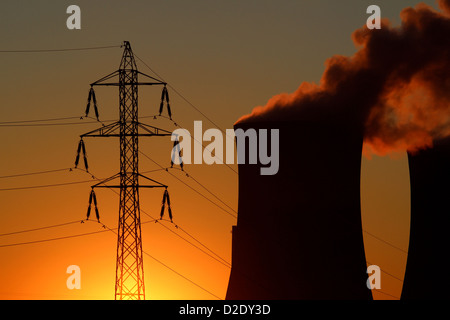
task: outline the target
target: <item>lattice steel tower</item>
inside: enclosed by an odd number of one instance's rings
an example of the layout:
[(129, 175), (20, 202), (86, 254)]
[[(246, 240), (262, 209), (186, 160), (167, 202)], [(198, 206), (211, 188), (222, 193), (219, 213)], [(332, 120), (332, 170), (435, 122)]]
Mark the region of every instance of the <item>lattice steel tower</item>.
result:
[[(161, 115), (164, 100), (168, 102), (168, 95), (166, 87), (166, 83), (143, 73), (138, 70), (129, 41), (125, 41), (123, 54), (119, 69), (91, 84), (86, 111), (88, 117), (91, 101), (93, 101), (95, 112), (98, 120), (97, 103), (93, 86), (119, 86), (119, 121), (81, 135), (81, 139), (75, 164), (77, 166), (81, 151), (83, 152), (86, 170), (88, 170), (84, 143), (82, 138), (89, 137), (118, 137), (120, 141), (120, 169), (119, 173), (92, 186), (88, 212), (89, 217), (92, 200), (94, 201), (97, 218), (99, 220), (96, 196), (93, 189), (103, 187), (120, 189), (116, 270), (115, 299), (145, 299), (144, 273), (139, 198), (139, 188), (163, 188), (167, 190), (167, 186), (162, 184), (139, 173), (139, 160), (138, 137), (143, 136), (170, 136), (171, 132), (138, 122), (138, 85), (163, 85), (163, 95), (160, 110)], [(150, 185), (143, 185), (139, 183), (140, 178), (150, 182)], [(106, 183), (119, 179), (119, 185), (110, 185)], [(138, 76), (144, 76), (147, 82), (139, 82)], [(170, 106), (168, 105), (169, 117), (170, 115)], [(119, 82), (111, 81), (115, 79)]]

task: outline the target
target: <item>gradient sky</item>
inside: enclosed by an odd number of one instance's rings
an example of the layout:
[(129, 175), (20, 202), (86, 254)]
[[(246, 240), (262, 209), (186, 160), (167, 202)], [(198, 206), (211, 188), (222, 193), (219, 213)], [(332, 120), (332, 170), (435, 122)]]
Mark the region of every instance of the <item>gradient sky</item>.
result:
[[(437, 8), (435, 1), (288, 1), (238, 0), (220, 1), (117, 1), (21, 1), (3, 0), (0, 5), (0, 50), (56, 49), (119, 45), (125, 40), (130, 41), (134, 53), (223, 129), (231, 128), (237, 119), (281, 92), (294, 92), (302, 81), (315, 82), (320, 80), (326, 59), (336, 54), (351, 55), (356, 51), (350, 33), (366, 24), (366, 8), (372, 4), (380, 5), (383, 16), (396, 25), (402, 8), (424, 2)], [(102, 230), (97, 223), (86, 223), (45, 230), (0, 237), (0, 299), (114, 299), (116, 235), (108, 232), (82, 237), (36, 244), (7, 247), (1, 245), (45, 239)], [(104, 50), (45, 53), (0, 53), (2, 76), (0, 80), (0, 122), (79, 116), (83, 115), (90, 83), (119, 68), (122, 48)], [(406, 154), (397, 154), (390, 157), (363, 159), (362, 174), (362, 207), (363, 229), (404, 250), (408, 248), (409, 224), (409, 181)], [(76, 119), (81, 125), (30, 127), (0, 126), (1, 139), (0, 176), (73, 167), (79, 135), (97, 128), (100, 124), (86, 124)], [(90, 183), (62, 187), (9, 191), (0, 191), (0, 234), (83, 219), (86, 212)], [(175, 223), (227, 260), (231, 261), (231, 227), (237, 221), (162, 170), (148, 175), (168, 185), (173, 205)], [(230, 269), (220, 264), (155, 223), (142, 225), (144, 251), (220, 297), (224, 299)], [(146, 299), (213, 299), (215, 298), (148, 257), (144, 255)], [(190, 165), (185, 170), (237, 211), (237, 175), (224, 166)], [(101, 178), (112, 176), (119, 171), (118, 141), (109, 139), (86, 139), (91, 174)], [(366, 260), (402, 280), (406, 261), (406, 254), (365, 233)], [(88, 180), (90, 176), (80, 171), (0, 179), (0, 189)], [(203, 120), (204, 129), (214, 127), (179, 96), (169, 90), (174, 120), (191, 131), (195, 120)], [(117, 226), (118, 196), (106, 189), (97, 191), (101, 221), (112, 228)], [(169, 166), (170, 138), (141, 138), (140, 149), (157, 162)], [(101, 119), (116, 119), (118, 114), (118, 91), (113, 88), (97, 88), (96, 92)], [(159, 105), (160, 88), (144, 87), (140, 91), (140, 116), (157, 114)], [(154, 217), (158, 217), (162, 192), (142, 190), (140, 208)], [(66, 8), (72, 4), (80, 5), (82, 14), (82, 29), (70, 31), (66, 27)], [(73, 263), (81, 268), (81, 290), (68, 290), (66, 268)], [(382, 291), (396, 297), (400, 297), (402, 282), (383, 273)], [(193, 180), (178, 171), (172, 173), (216, 202), (221, 204)], [(155, 121), (150, 118), (143, 121), (172, 131), (175, 127), (163, 118)], [(154, 163), (141, 155), (140, 171), (159, 169)], [(137, 61), (139, 70), (154, 76), (141, 62)], [(387, 295), (375, 293), (375, 299), (393, 299)], [(169, 223), (165, 223), (172, 231), (186, 236)], [(142, 213), (142, 221), (151, 219)]]

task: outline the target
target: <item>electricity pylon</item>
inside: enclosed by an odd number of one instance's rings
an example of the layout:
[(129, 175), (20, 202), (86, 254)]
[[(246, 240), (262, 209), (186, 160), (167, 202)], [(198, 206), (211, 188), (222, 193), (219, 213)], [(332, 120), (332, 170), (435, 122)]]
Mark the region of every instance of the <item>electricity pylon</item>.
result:
[[(89, 112), (91, 101), (93, 101), (96, 116), (98, 120), (97, 103), (93, 86), (117, 86), (119, 90), (119, 121), (113, 123), (81, 135), (81, 139), (75, 164), (77, 166), (81, 151), (83, 151), (85, 166), (88, 171), (84, 142), (83, 137), (118, 137), (120, 141), (120, 169), (119, 173), (92, 186), (91, 196), (89, 202), (88, 214), (89, 218), (92, 199), (94, 201), (97, 219), (99, 219), (96, 196), (93, 189), (98, 187), (119, 188), (120, 192), (117, 251), (115, 291), (115, 300), (129, 299), (140, 300), (145, 298), (144, 274), (142, 248), (139, 196), (139, 188), (165, 188), (164, 196), (167, 194), (167, 186), (139, 173), (138, 163), (139, 157), (138, 138), (142, 136), (150, 137), (157, 136), (170, 136), (171, 132), (138, 122), (138, 86), (143, 85), (163, 85), (163, 91), (160, 108), (160, 115), (162, 110), (164, 101), (166, 101), (169, 114), (171, 116), (166, 83), (138, 71), (132, 50), (129, 42), (125, 41), (123, 54), (119, 69), (91, 84), (86, 111), (86, 117)], [(152, 183), (143, 186), (138, 182), (140, 178)], [(106, 184), (116, 179), (120, 180), (118, 185), (110, 185)], [(139, 83), (139, 76), (143, 76), (146, 80)]]

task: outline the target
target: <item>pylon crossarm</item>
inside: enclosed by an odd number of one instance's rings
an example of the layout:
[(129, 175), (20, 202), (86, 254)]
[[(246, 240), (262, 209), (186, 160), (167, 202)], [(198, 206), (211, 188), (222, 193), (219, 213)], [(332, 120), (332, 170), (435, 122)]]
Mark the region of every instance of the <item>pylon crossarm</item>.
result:
[(120, 177), (120, 173), (118, 173), (114, 175), (97, 183), (97, 184), (91, 186), (92, 189), (100, 187), (109, 187), (107, 186), (101, 186), (104, 185), (106, 183), (111, 181)]
[[(92, 189), (97, 188), (119, 188), (122, 186), (118, 185), (106, 185), (106, 183), (111, 181), (120, 177), (120, 173), (119, 173), (101, 181), (96, 184), (91, 186)], [(156, 184), (152, 185), (143, 185), (139, 184), (135, 185), (138, 187), (147, 188), (168, 188), (168, 186), (161, 183), (157, 181), (138, 173), (137, 175), (145, 179), (154, 183)]]
[(114, 77), (119, 75), (119, 70), (117, 70), (113, 72), (94, 82), (90, 84), (91, 87), (97, 85), (101, 84), (102, 82), (110, 79)]
[(157, 184), (156, 188), (157, 187), (161, 187), (168, 188), (168, 186), (161, 183), (157, 181), (147, 177), (143, 175), (138, 173), (138, 176)]
[[(164, 83), (154, 82), (126, 82), (125, 85), (160, 85)], [(110, 83), (100, 83), (94, 84), (97, 86), (119, 86), (123, 85), (122, 83), (118, 82), (114, 82)]]
[(138, 122), (137, 124), (139, 128), (140, 128), (146, 132), (151, 135), (158, 136), (171, 136), (172, 134), (172, 132), (166, 130), (142, 123)]
[(132, 71), (145, 77), (153, 81), (149, 82), (134, 82), (126, 83), (124, 84), (149, 85), (167, 85), (167, 83), (160, 80), (151, 76), (136, 70), (129, 70), (123, 69), (125, 70), (117, 70), (92, 83), (90, 85), (91, 87), (96, 86), (118, 86), (123, 84), (119, 82), (104, 82), (111, 79), (115, 77), (118, 77), (121, 71)]
[(126, 187), (118, 185), (103, 185), (105, 186), (100, 185), (95, 187), (96, 188), (104, 188), (113, 189), (111, 188), (118, 189), (123, 188), (125, 189), (129, 187), (147, 188), (164, 188), (167, 186), (155, 185), (143, 185), (139, 184), (135, 186), (126, 186)]
[(84, 134), (80, 135), (81, 138), (88, 137), (104, 137), (137, 136), (171, 136), (172, 132), (156, 127), (141, 123), (137, 123), (138, 127), (142, 129), (144, 133), (126, 133), (121, 135), (119, 131), (120, 131), (120, 121), (118, 121), (91, 131)]
[(119, 136), (119, 134), (114, 131), (120, 129), (120, 122), (118, 121), (91, 131), (84, 134), (80, 135), (81, 138), (86, 137), (102, 137)]
[(157, 85), (159, 84), (160, 85), (167, 85), (167, 83), (160, 80), (144, 73), (139, 71), (137, 71), (138, 73), (139, 74), (152, 80), (156, 81), (156, 83), (153, 83)]

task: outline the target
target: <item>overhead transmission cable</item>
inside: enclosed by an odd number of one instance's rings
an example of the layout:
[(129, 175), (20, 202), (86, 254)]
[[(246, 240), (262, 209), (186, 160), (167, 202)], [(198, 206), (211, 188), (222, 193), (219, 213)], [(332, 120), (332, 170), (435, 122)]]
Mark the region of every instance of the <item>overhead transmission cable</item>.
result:
[(59, 240), (72, 238), (90, 235), (96, 234), (108, 231), (109, 230), (99, 230), (101, 231), (97, 231), (79, 234), (72, 235), (59, 237), (32, 241), (16, 243), (0, 245), (0, 248), (16, 246), (23, 245), (35, 244), (39, 243), (48, 242)]
[[(116, 231), (103, 224), (104, 230), (90, 232), (72, 235), (52, 238), (25, 242), (16, 243), (0, 245), (0, 248), (10, 247), (24, 245), (34, 244), (54, 241), (73, 238), (91, 235), (108, 232), (112, 232), (117, 235)], [(192, 284), (220, 300), (222, 300), (221, 298), (210, 291), (201, 286), (194, 281), (178, 272), (163, 262), (144, 251), (142, 252), (163, 266)], [(77, 223), (81, 223), (78, 220)], [(146, 221), (147, 223), (152, 221)]]
[[(72, 182), (66, 183), (46, 185), (14, 188), (0, 189), (0, 191), (29, 189), (50, 187), (70, 185), (82, 183), (92, 182), (92, 180), (86, 180), (84, 181)], [(222, 258), (213, 251), (206, 246), (191, 235), (181, 227), (177, 226), (179, 229), (195, 240), (221, 260), (225, 262), (226, 265), (229, 265), (229, 262)], [(72, 222), (51, 226), (33, 229), (22, 231), (13, 232), (4, 234), (0, 234), (0, 236), (19, 233), (32, 231), (66, 225), (68, 224), (72, 224), (79, 221)], [(64, 168), (66, 169), (61, 169), (44, 171), (10, 176), (9, 177), (46, 173), (62, 171), (66, 171), (71, 168)], [(408, 252), (376, 236), (364, 230), (363, 231), (381, 241), (403, 252), (407, 253)], [(161, 168), (147, 171), (145, 173), (160, 171), (168, 171), (162, 165)], [(162, 224), (160, 225), (183, 239), (192, 245), (196, 246), (190, 242), (171, 230)], [(401, 279), (383, 270), (382, 272), (400, 281), (404, 281)], [(146, 214), (155, 221), (157, 220), (143, 210), (141, 211)], [(154, 163), (160, 166), (159, 164), (151, 159)], [(196, 248), (201, 251), (205, 252), (199, 248)], [(179, 180), (185, 184), (180, 178)], [(194, 181), (199, 182), (195, 178)], [(179, 177), (172, 175), (177, 178)], [(216, 258), (212, 257), (213, 258), (217, 260)], [(3, 176), (2, 178), (7, 176)], [(94, 178), (98, 180), (98, 178)]]
[[(26, 53), (49, 52), (76, 51), (101, 49), (122, 47), (120, 46), (106, 46), (102, 47), (75, 48), (57, 49), (24, 50), (0, 50), (0, 53)], [(187, 103), (205, 118), (223, 132), (223, 130), (213, 121), (172, 86), (167, 85)], [(81, 181), (75, 182), (58, 184), (26, 187), (12, 188), (0, 189), (0, 191), (15, 190), (38, 188), (57, 186), (61, 186), (89, 182), (91, 181)], [(0, 125), (7, 126), (10, 124), (26, 123), (33, 122), (64, 120), (74, 119), (80, 117), (68, 117), (64, 118), (60, 118), (36, 120), (0, 122)], [(4, 178), (38, 174), (61, 171), (66, 169), (57, 170), (44, 172), (39, 172), (27, 174), (6, 176), (0, 177), (0, 178)], [(203, 185), (193, 178), (194, 181), (229, 208), (235, 211)], [(135, 55), (145, 66), (161, 79), (164, 81), (164, 79), (139, 57)], [(406, 253), (408, 253), (402, 249), (397, 247), (384, 240), (377, 237), (366, 231), (366, 233), (387, 244)], [(45, 125), (63, 125), (80, 124), (78, 123), (64, 123), (60, 124), (42, 124)], [(165, 169), (153, 160), (144, 154), (143, 154), (145, 156), (163, 169)], [(190, 188), (203, 196), (203, 195), (188, 185), (185, 185)], [(401, 279), (388, 273), (387, 274), (401, 281)], [(185, 184), (183, 181), (169, 172), (173, 176)], [(82, 236), (80, 235), (75, 235), (70, 237)], [(68, 238), (66, 237), (56, 238), (59, 239)], [(226, 212), (230, 214), (227, 210), (221, 209)], [(40, 126), (38, 125), (29, 125), (32, 126)], [(184, 232), (189, 235), (189, 234), (180, 228)], [(50, 241), (51, 240), (41, 240), (44, 241)], [(28, 242), (32, 244), (36, 242)], [(210, 202), (215, 203), (208, 199)], [(92, 232), (87, 234), (93, 234)], [(387, 293), (381, 292), (388, 295)]]
[[(179, 96), (191, 107), (199, 113), (206, 119), (223, 133), (226, 134), (226, 131), (224, 130), (219, 126), (203, 112), (192, 103), (183, 95), (171, 85), (167, 84), (168, 87), (170, 88)], [(144, 61), (135, 54), (135, 57), (140, 61), (152, 72), (159, 78), (163, 81), (166, 82), (162, 76), (160, 75), (154, 70)], [(227, 163), (224, 163), (228, 168), (236, 174), (237, 174), (237, 171)], [(195, 137), (193, 137), (194, 141), (195, 141), (201, 145), (205, 149), (207, 149), (203, 144), (200, 140), (199, 142)], [(178, 127), (183, 128), (182, 126), (175, 123)]]
[(9, 178), (23, 177), (24, 176), (38, 175), (52, 173), (60, 172), (65, 171), (69, 171), (73, 168), (63, 168), (61, 169), (49, 170), (25, 173), (10, 175), (0, 176), (0, 179)]
[[(223, 300), (218, 296), (210, 291), (201, 286), (189, 278), (183, 275), (172, 268), (158, 259), (143, 250), (142, 252), (146, 255), (165, 267), (171, 271), (184, 279), (202, 290), (213, 296), (219, 300)], [(106, 229), (112, 232), (117, 235), (117, 232), (114, 230), (105, 225)]]
[[(170, 84), (166, 85), (170, 88), (185, 101), (189, 105), (199, 113), (212, 124), (222, 131), (223, 132), (225, 131), (222, 129), (212, 120), (204, 113), (186, 98)], [(162, 76), (160, 75), (148, 65), (148, 64), (135, 54), (134, 54), (136, 58), (140, 61), (152, 72), (159, 78), (163, 81), (166, 82)]]
[(0, 53), (40, 53), (59, 52), (80, 51), (95, 50), (106, 49), (115, 48), (119, 48), (122, 46), (120, 45), (114, 45), (110, 46), (101, 46), (91, 47), (71, 48), (50, 49), (35, 49), (15, 50), (0, 50)]
[[(176, 224), (175, 227), (180, 230), (187, 234), (193, 239), (214, 255), (215, 256), (211, 256), (210, 254), (191, 242), (163, 224), (159, 223), (159, 225), (176, 235), (205, 254), (209, 256), (218, 262), (230, 268), (231, 267), (231, 263), (224, 259), (219, 255), (191, 235), (186, 231)], [(152, 216), (144, 210), (142, 209), (140, 211), (152, 219), (151, 221), (159, 222), (162, 219), (157, 219)], [(118, 195), (119, 195), (117, 191), (105, 185), (107, 188)], [(151, 170), (143, 173), (165, 170), (166, 169), (154, 169), (156, 170)], [(98, 181), (103, 181), (90, 173), (92, 177)], [(86, 172), (84, 169), (76, 168), (82, 171)]]
[(81, 184), (85, 183), (92, 182), (92, 180), (86, 180), (82, 181), (79, 181), (63, 183), (53, 184), (42, 185), (30, 186), (16, 187), (8, 188), (4, 188), (0, 189), (0, 193), (2, 191), (10, 191), (21, 190), (36, 189), (52, 187), (56, 187), (72, 185)]
[[(38, 188), (55, 187), (89, 182), (92, 180), (85, 180), (87, 181), (72, 182), (66, 183), (36, 186), (23, 187), (13, 188), (0, 189), (0, 191), (13, 190), (31, 189)], [(34, 172), (21, 174), (4, 176), (0, 176), (0, 178), (10, 178), (42, 174), (57, 172), (65, 171), (69, 171), (74, 168), (62, 168), (64, 169), (59, 169), (43, 171)], [(408, 252), (397, 246), (387, 241), (382, 239), (371, 233), (363, 229), (363, 232), (388, 245), (394, 248), (407, 254)], [(237, 212), (229, 206), (222, 200), (218, 196), (213, 193), (196, 179), (191, 175), (186, 172), (187, 177), (188, 176), (201, 186), (207, 191), (211, 194), (217, 199), (229, 208), (235, 212)], [(161, 171), (168, 171), (168, 168), (161, 167), (160, 169), (155, 169), (142, 172), (147, 173)]]
[[(173, 177), (192, 190), (217, 207), (229, 215), (235, 218), (237, 218), (237, 216), (215, 202), (185, 182), (178, 177), (176, 176), (168, 170), (165, 171), (170, 174)], [(164, 167), (157, 162), (141, 151), (139, 149), (139, 153), (140, 153), (145, 157), (160, 167), (160, 168), (165, 169)]]
[(13, 232), (5, 233), (0, 234), (0, 237), (5, 236), (15, 235), (18, 234), (32, 232), (47, 229), (53, 228), (70, 225), (77, 223), (79, 224), (82, 221), (78, 220), (74, 220), (76, 221), (72, 221), (64, 223), (63, 223), (47, 226), (30, 229), (22, 230)]
[(76, 125), (84, 125), (88, 124), (99, 123), (96, 121), (91, 121), (87, 122), (74, 122), (54, 123), (42, 123), (34, 124), (36, 123), (30, 124), (0, 124), (0, 127), (40, 127), (57, 126)]
[(18, 124), (23, 123), (42, 122), (56, 121), (69, 120), (78, 119), (81, 117), (77, 116), (73, 116), (73, 117), (52, 118), (44, 119), (26, 120), (8, 121), (0, 122), (1, 125), (6, 124)]

